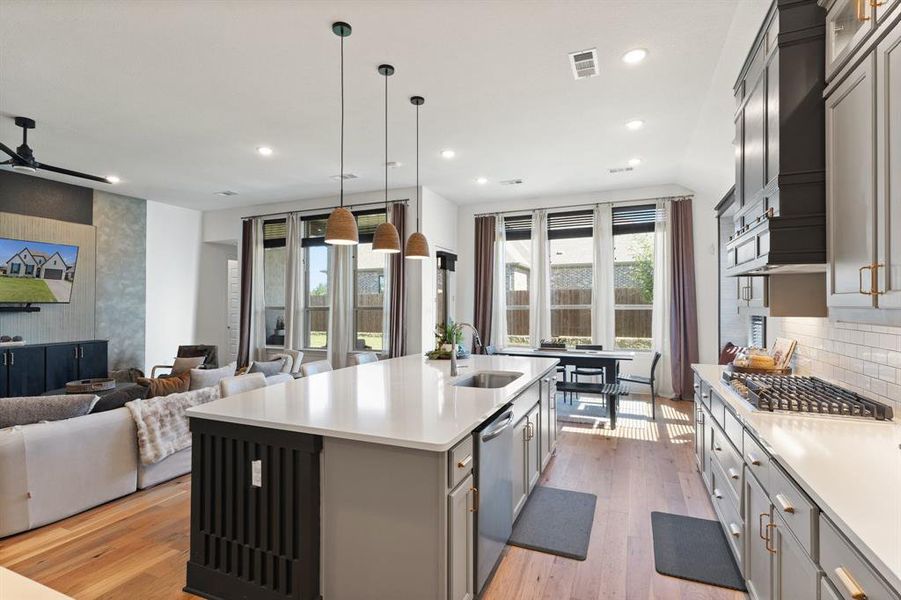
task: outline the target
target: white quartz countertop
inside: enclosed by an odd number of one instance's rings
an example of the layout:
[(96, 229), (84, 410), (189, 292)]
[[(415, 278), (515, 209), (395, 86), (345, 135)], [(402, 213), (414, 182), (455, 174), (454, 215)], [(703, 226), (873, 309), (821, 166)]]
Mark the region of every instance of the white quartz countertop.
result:
[[(188, 410), (188, 417), (206, 419), (433, 451), (446, 451), (466, 436), (493, 414), (557, 364), (557, 359), (478, 355), (458, 361), (459, 373), (455, 379), (450, 377), (450, 360), (429, 360), (419, 354), (319, 374), (217, 400)], [(520, 377), (504, 388), (484, 389), (452, 386), (452, 382), (469, 377), (480, 371), (504, 371), (522, 373)]]
[(692, 365), (696, 372), (722, 398), (784, 468), (827, 515), (882, 573), (896, 589), (901, 590), (901, 424), (897, 413), (894, 421), (869, 421), (853, 418), (787, 414), (756, 410), (733, 391), (721, 378), (723, 367), (716, 365)]

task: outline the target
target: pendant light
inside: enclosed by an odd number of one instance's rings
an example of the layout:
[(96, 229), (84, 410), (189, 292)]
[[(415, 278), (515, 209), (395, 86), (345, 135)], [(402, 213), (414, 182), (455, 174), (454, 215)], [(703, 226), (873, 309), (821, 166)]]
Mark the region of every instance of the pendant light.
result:
[(335, 22), (332, 26), (332, 32), (340, 38), (341, 117), (340, 124), (340, 153), (339, 192), (339, 207), (334, 209), (327, 220), (325, 236), (325, 243), (335, 245), (355, 245), (359, 243), (358, 227), (354, 216), (343, 204), (344, 197), (343, 192), (344, 170), (343, 164), (344, 152), (344, 39), (350, 35), (352, 30), (350, 24), (343, 22)]
[(406, 243), (405, 250), (405, 254), (407, 259), (423, 260), (429, 258), (430, 254), (427, 238), (419, 231), (420, 227), (420, 215), (421, 209), (419, 179), (419, 110), (421, 105), (424, 104), (424, 98), (420, 96), (414, 96), (409, 99), (411, 103), (416, 106), (416, 192), (417, 196), (416, 201), (417, 212), (416, 225), (416, 231), (410, 235)]
[(378, 72), (384, 76), (385, 86), (385, 158), (384, 162), (385, 176), (385, 198), (386, 222), (380, 224), (375, 231), (373, 240), (372, 251), (390, 254), (400, 253), (401, 249), (399, 235), (395, 226), (387, 220), (388, 214), (388, 103), (388, 77), (394, 74), (395, 70), (392, 65), (383, 64), (378, 67)]

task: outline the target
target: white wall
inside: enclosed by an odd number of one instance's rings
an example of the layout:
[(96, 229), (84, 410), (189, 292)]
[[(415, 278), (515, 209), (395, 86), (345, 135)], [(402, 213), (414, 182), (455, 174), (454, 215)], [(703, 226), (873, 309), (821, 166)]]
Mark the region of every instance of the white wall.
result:
[[(437, 270), (436, 251), (441, 250), (457, 254), (459, 249), (458, 242), (458, 206), (428, 188), (422, 187), (422, 216), (421, 227), (430, 244), (431, 257), (427, 260), (419, 261), (416, 267), (418, 280), (415, 287), (408, 280), (408, 289), (419, 292), (417, 300), (419, 307), (419, 321), (418, 332), (407, 331), (409, 337), (421, 340), (417, 351), (427, 351), (434, 348), (434, 332), (436, 321), (436, 300)], [(458, 317), (459, 313), (454, 311), (455, 301), (452, 297), (449, 305), (451, 309), (450, 316), (456, 320), (467, 320)], [(449, 289), (449, 293), (456, 295), (454, 291)], [(408, 347), (408, 352), (414, 352), (412, 348)], [(408, 273), (412, 265), (408, 264)], [(416, 314), (408, 311), (408, 315)], [(411, 228), (416, 226), (413, 222)], [(408, 295), (408, 308), (410, 300)]]
[(713, 208), (735, 183), (733, 146), (735, 105), (733, 86), (771, 2), (767, 0), (744, 0), (739, 3), (702, 107), (692, 138), (687, 140), (686, 151), (677, 182), (694, 191), (693, 210), (693, 224), (700, 363), (715, 363), (718, 357), (718, 319), (703, 317), (717, 314), (717, 290), (718, 268), (716, 256), (717, 226)]
[(153, 365), (171, 363), (179, 345), (195, 343), (199, 293), (198, 289), (202, 225), (202, 212), (156, 202), (147, 201), (146, 280), (147, 298), (146, 311), (145, 372), (149, 373)]

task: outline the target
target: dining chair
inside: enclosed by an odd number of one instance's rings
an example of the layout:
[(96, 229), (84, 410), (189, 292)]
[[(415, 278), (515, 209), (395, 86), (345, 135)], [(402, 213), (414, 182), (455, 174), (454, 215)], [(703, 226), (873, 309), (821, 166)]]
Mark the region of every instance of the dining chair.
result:
[(496, 355), (497, 351), (496, 346), (492, 345), (488, 345), (483, 348), (483, 351), (485, 355)]
[(364, 364), (378, 362), (378, 355), (373, 352), (351, 352), (347, 354), (347, 362), (348, 366), (356, 366)]
[[(572, 376), (572, 381), (579, 382), (580, 376), (591, 377), (601, 377), (601, 382), (606, 383), (606, 372), (604, 368), (579, 367), (575, 367)], [(584, 350), (603, 351), (603, 345), (587, 344), (577, 344), (575, 347), (576, 350)]]
[(655, 372), (658, 362), (662, 356), (660, 352), (655, 352), (651, 364), (649, 377), (638, 375), (620, 375), (617, 379), (617, 383), (626, 382), (636, 383), (650, 386), (651, 393), (652, 413), (652, 420), (656, 420), (656, 393)]
[(333, 370), (331, 363), (327, 360), (319, 360), (317, 361), (312, 361), (301, 365), (301, 371), (304, 377), (308, 377), (320, 373), (328, 372)]
[[(560, 342), (540, 341), (539, 349), (565, 349), (566, 347), (565, 343)], [(563, 384), (567, 382), (567, 366), (558, 364), (556, 371), (557, 373), (562, 375)], [(563, 392), (564, 396), (564, 402), (567, 398), (568, 393), (571, 402), (572, 394), (567, 392)]]

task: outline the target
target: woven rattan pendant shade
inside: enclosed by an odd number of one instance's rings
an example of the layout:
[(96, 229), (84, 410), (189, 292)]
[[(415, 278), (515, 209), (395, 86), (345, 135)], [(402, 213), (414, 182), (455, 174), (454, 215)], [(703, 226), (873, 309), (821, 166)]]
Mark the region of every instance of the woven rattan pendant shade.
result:
[(334, 245), (354, 245), (359, 243), (358, 227), (354, 216), (348, 208), (339, 207), (334, 209), (327, 220), (325, 238), (326, 243)]
[(379, 224), (374, 233), (372, 251), (393, 254), (399, 253), (401, 249), (399, 235), (395, 226), (392, 223), (387, 222)]
[(405, 255), (407, 259), (416, 259), (421, 260), (429, 258), (430, 254), (427, 238), (421, 232), (414, 232), (409, 237), (406, 244)]

